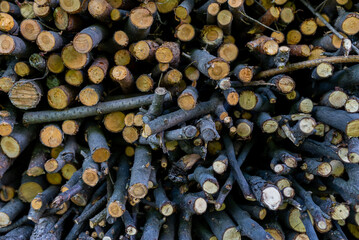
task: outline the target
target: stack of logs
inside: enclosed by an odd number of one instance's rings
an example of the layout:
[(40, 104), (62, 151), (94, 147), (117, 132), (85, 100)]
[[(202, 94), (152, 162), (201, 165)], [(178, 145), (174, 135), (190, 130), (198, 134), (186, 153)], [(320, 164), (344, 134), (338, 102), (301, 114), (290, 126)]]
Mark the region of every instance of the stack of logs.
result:
[(268, 240), (342, 240), (359, 238), (359, 56), (359, 5), (353, 0), (244, 0), (45, 0), (23, 1), (2, 0), (0, 4), (0, 148), (0, 240), (90, 239), (231, 240), (241, 239)]

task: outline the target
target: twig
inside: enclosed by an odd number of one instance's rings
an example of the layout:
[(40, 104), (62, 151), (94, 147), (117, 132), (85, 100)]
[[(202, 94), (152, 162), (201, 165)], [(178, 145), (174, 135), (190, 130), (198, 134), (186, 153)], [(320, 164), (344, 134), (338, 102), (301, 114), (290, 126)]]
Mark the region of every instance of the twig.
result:
[(264, 27), (265, 28), (266, 28), (274, 32), (278, 32), (277, 31), (270, 27), (265, 25), (257, 20), (249, 16), (245, 13), (239, 10), (237, 11), (243, 15), (243, 16), (256, 23)]
[[(300, 0), (303, 4), (304, 5), (319, 19), (323, 22), (326, 27), (335, 34), (338, 38), (342, 40), (345, 39), (332, 25), (328, 22), (318, 13), (316, 11), (306, 0)], [(359, 50), (356, 46), (352, 44), (352, 49), (358, 54), (359, 54)]]
[(307, 68), (315, 67), (322, 63), (326, 62), (327, 63), (337, 64), (342, 63), (352, 63), (359, 62), (359, 56), (357, 55), (353, 55), (348, 57), (342, 56), (338, 56), (319, 59), (305, 61), (292, 64), (290, 64), (281, 69), (278, 68), (266, 70), (259, 73), (255, 76), (255, 79), (266, 78), (280, 74), (294, 71)]

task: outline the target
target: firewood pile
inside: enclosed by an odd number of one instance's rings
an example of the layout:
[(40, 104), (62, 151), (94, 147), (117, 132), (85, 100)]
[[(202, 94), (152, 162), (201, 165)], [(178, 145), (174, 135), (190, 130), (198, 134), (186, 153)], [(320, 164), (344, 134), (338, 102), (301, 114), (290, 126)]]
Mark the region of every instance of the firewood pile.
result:
[(359, 239), (359, 65), (359, 4), (354, 0), (137, 0), (46, 0), (22, 1), (2, 0), (0, 7), (0, 240), (112, 239), (171, 240), (177, 239), (228, 240), (246, 239), (261, 240), (338, 240)]

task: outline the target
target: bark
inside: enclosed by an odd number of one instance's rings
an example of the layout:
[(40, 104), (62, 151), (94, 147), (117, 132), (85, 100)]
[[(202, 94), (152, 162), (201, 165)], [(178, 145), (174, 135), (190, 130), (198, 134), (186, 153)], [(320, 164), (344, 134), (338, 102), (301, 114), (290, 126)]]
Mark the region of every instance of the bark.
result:
[(129, 166), (128, 159), (125, 155), (121, 155), (119, 163), (117, 172), (116, 181), (114, 185), (114, 189), (112, 194), (109, 200), (108, 199), (107, 208), (108, 214), (112, 216), (113, 217), (118, 217), (122, 216), (122, 215), (126, 209), (125, 205), (126, 203), (126, 198), (127, 194), (126, 189), (126, 185), (128, 181), (129, 177)]
[(24, 210), (25, 206), (25, 205), (20, 199), (16, 198), (17, 199), (12, 200), (5, 205), (0, 209), (0, 226), (3, 227), (9, 226), (16, 217)]
[(237, 229), (234, 223), (228, 215), (224, 211), (220, 211), (220, 212), (215, 211), (213, 212), (207, 212), (203, 215), (206, 221), (217, 238), (221, 240), (232, 239), (241, 239), (241, 235)]
[(152, 157), (150, 148), (145, 146), (137, 146), (135, 151), (135, 155), (134, 164), (132, 168), (131, 175), (130, 183), (129, 185), (128, 192), (132, 197), (140, 199), (145, 197), (147, 195), (148, 189), (148, 182), (151, 172), (151, 163)]

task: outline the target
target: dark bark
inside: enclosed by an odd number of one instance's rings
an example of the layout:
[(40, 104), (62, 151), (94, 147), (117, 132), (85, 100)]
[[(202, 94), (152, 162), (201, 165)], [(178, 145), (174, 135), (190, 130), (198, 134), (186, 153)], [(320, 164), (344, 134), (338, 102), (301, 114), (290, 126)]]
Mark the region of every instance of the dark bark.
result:
[(155, 210), (151, 210), (147, 213), (146, 222), (146, 223), (144, 227), (143, 234), (141, 238), (141, 240), (155, 240), (159, 238), (160, 231), (161, 227), (165, 221), (162, 217), (160, 213)]
[(146, 146), (142, 146), (140, 145), (136, 147), (134, 163), (131, 172), (131, 177), (128, 192), (132, 197), (140, 199), (140, 198), (144, 198), (147, 194), (148, 190), (148, 182), (151, 172), (151, 163), (152, 157), (150, 148)]
[(207, 212), (203, 215), (206, 221), (217, 238), (221, 240), (225, 240), (230, 235), (234, 239), (240, 239), (241, 235), (240, 234), (236, 228), (236, 226), (229, 216), (223, 211), (215, 211), (211, 212)]
[(116, 177), (116, 181), (114, 184), (114, 189), (112, 194), (109, 200), (108, 199), (107, 208), (108, 214), (112, 216), (113, 217), (120, 217), (126, 209), (126, 206), (125, 208), (127, 194), (126, 187), (130, 174), (130, 169), (128, 161), (129, 161), (128, 157), (124, 155), (122, 155), (121, 154), (119, 163)]
[[(154, 94), (150, 94), (152, 95), (147, 95), (130, 98), (115, 100), (104, 102), (99, 103), (95, 106), (87, 107), (89, 106), (83, 106), (71, 108), (65, 110), (59, 111), (50, 110), (33, 112), (26, 112), (23, 116), (23, 124), (30, 124), (50, 122), (59, 121), (70, 119), (76, 119), (105, 114), (116, 111), (121, 111), (133, 109), (137, 108), (142, 106), (151, 104)], [(171, 98), (169, 96), (164, 99), (167, 101)]]

